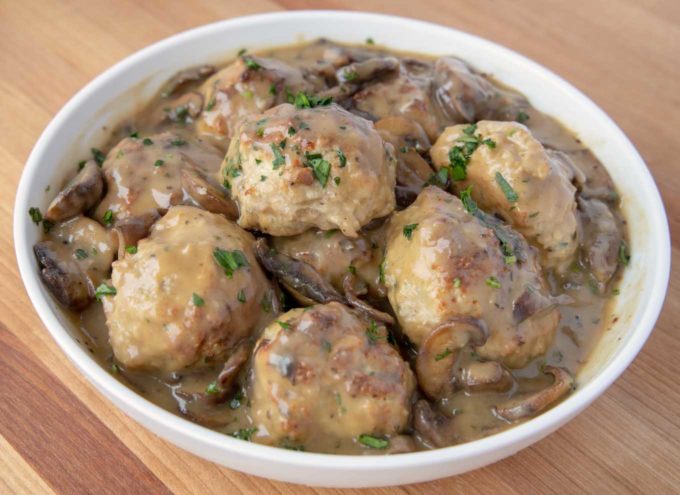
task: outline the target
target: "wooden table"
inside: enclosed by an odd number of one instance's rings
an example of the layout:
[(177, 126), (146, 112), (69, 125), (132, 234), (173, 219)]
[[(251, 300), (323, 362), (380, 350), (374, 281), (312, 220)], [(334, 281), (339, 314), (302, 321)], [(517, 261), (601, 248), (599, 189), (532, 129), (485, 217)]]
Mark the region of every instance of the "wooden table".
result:
[[(65, 101), (102, 70), (142, 47), (177, 32), (220, 19), (259, 12), (310, 7), (306, 2), (294, 0), (147, 2), (138, 0), (41, 2), (29, 0), (0, 0), (0, 244), (3, 254), (0, 259), (0, 493), (270, 493), (341, 493), (273, 482), (235, 472), (201, 460), (152, 435), (116, 409), (86, 382), (59, 350), (39, 320), (22, 287), (13, 252), (11, 222), (16, 187), (26, 159), (39, 134)], [(559, 73), (594, 99), (627, 133), (647, 161), (663, 194), (674, 237), (680, 234), (680, 2), (673, 0), (543, 1), (443, 0), (397, 1), (362, 0), (364, 9), (422, 18), (472, 32), (515, 49)], [(675, 366), (680, 356), (680, 337), (675, 327), (680, 319), (680, 281), (672, 277), (667, 301), (657, 327), (641, 354), (611, 389), (582, 415), (550, 437), (509, 459), (465, 475), (426, 484), (374, 490), (378, 493), (641, 493), (680, 493), (680, 387)], [(351, 0), (326, 0), (313, 7), (354, 8)], [(680, 248), (675, 237), (673, 251), (674, 265), (680, 265)]]

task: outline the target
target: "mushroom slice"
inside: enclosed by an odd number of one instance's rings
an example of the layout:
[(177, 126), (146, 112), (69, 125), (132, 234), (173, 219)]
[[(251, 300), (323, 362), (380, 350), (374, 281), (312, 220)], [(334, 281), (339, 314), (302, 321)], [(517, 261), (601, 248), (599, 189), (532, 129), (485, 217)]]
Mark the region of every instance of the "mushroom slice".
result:
[(211, 65), (202, 65), (180, 71), (168, 81), (162, 93), (162, 94), (167, 96), (173, 94), (185, 84), (192, 81), (198, 81), (212, 75), (215, 71), (215, 67)]
[(583, 234), (583, 254), (586, 262), (599, 286), (601, 292), (607, 283), (613, 276), (618, 266), (618, 252), (623, 240), (622, 233), (613, 214), (608, 206), (603, 202), (597, 199), (587, 199), (577, 198)]
[(504, 392), (509, 390), (513, 386), (514, 380), (512, 376), (500, 363), (493, 361), (475, 362), (469, 364), (463, 368), (457, 378), (457, 382), (461, 384), (466, 391), (472, 392), (485, 391)]
[(340, 84), (348, 83), (357, 84), (365, 83), (383, 75), (398, 72), (400, 65), (399, 61), (394, 57), (376, 57), (364, 61), (351, 63), (342, 67), (336, 71), (336, 77)]
[(227, 190), (218, 184), (211, 178), (196, 168), (192, 167), (190, 168), (183, 168), (180, 173), (182, 187), (195, 203), (208, 211), (214, 213), (223, 214), (231, 220), (236, 220), (239, 215), (237, 206), (229, 196)]
[(219, 387), (225, 394), (229, 392), (239, 372), (247, 361), (250, 355), (252, 344), (247, 341), (242, 341), (235, 349), (226, 362), (222, 370), (218, 376), (217, 382)]
[(94, 288), (89, 278), (81, 269), (71, 254), (62, 245), (52, 241), (42, 241), (34, 245), (34, 253), (40, 267), (40, 276), (47, 287), (60, 304), (70, 309), (79, 311), (88, 306), (94, 298)]
[(460, 350), (467, 345), (480, 346), (484, 344), (488, 336), (488, 330), (484, 322), (476, 318), (466, 317), (458, 317), (445, 322), (430, 333), (419, 349), (416, 361), (416, 372), (419, 384), (424, 393), (429, 397), (435, 399), (441, 396), (445, 391), (447, 386), (452, 383), (454, 376), (454, 367)]
[(495, 416), (506, 421), (511, 422), (534, 416), (546, 408), (555, 403), (569, 393), (573, 388), (574, 384), (574, 380), (568, 371), (562, 367), (545, 366), (544, 373), (554, 376), (554, 383), (544, 389), (523, 398), (511, 400), (502, 405), (493, 407), (492, 410)]
[(201, 113), (203, 106), (203, 96), (196, 92), (188, 92), (166, 104), (161, 108), (154, 112), (154, 121), (160, 124), (167, 121), (175, 122), (186, 123), (188, 118), (195, 119)]
[(116, 221), (114, 229), (118, 234), (119, 240), (119, 253), (125, 246), (134, 245), (141, 239), (147, 236), (151, 227), (160, 217), (158, 212), (154, 211), (140, 215), (128, 217)]
[(440, 412), (434, 410), (428, 402), (421, 400), (415, 404), (413, 411), (413, 425), (414, 429), (421, 439), (431, 447), (440, 448), (460, 442), (462, 438), (457, 429), (454, 418), (446, 416)]
[(265, 239), (261, 238), (255, 244), (255, 254), (262, 265), (271, 273), (287, 288), (291, 289), (294, 295), (298, 294), (319, 303), (339, 302), (347, 305), (346, 299), (310, 265), (278, 252), (269, 247)]
[(355, 284), (357, 278), (353, 273), (348, 273), (343, 280), (343, 287), (345, 292), (345, 296), (350, 305), (361, 311), (374, 320), (382, 322), (393, 326), (396, 322), (392, 316), (373, 307), (369, 304), (359, 298), (359, 295), (364, 295), (367, 291), (365, 287), (361, 293), (356, 291), (354, 283)]
[(50, 204), (45, 215), (46, 219), (52, 222), (59, 222), (67, 220), (84, 212), (97, 204), (102, 197), (104, 186), (104, 179), (101, 169), (94, 160), (89, 160), (82, 169), (66, 186), (54, 199)]

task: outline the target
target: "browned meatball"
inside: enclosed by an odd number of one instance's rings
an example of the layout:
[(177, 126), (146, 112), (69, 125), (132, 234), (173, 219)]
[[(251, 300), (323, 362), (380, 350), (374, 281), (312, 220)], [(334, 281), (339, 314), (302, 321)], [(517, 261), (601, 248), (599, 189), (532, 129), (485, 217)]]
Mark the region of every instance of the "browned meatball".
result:
[(238, 222), (243, 228), (256, 229), (278, 236), (299, 234), (312, 227), (328, 230), (338, 228), (346, 235), (354, 237), (359, 229), (373, 219), (387, 215), (394, 209), (395, 164), (391, 145), (384, 144), (372, 123), (347, 111), (336, 105), (299, 109), (289, 104), (282, 104), (262, 114), (253, 114), (243, 119), (238, 135), (231, 143), (221, 170), (223, 178), (231, 184), (233, 197), (239, 205), (240, 215)]
[(272, 297), (270, 285), (257, 263), (252, 251), (254, 240), (252, 236), (222, 216), (189, 206), (175, 206), (154, 225), (149, 237), (140, 241), (137, 253), (113, 263), (112, 283), (117, 294), (104, 298), (110, 341), (117, 359), (126, 367), (170, 372), (224, 358), (237, 343), (268, 322), (274, 316), (267, 312), (268, 305), (262, 303)]
[(555, 155), (545, 150), (524, 125), (513, 122), (480, 121), (475, 128), (464, 125), (457, 125), (446, 129), (431, 148), (431, 155), (435, 167), (439, 169), (452, 166), (451, 149), (457, 147), (464, 150), (467, 141), (479, 141), (479, 146), (470, 155), (464, 180), (452, 180), (453, 188), (459, 192), (472, 185), (472, 196), (481, 208), (493, 213), (500, 214), (531, 242), (541, 247), (543, 267), (564, 271), (574, 260), (578, 246), (578, 226), (575, 195), (576, 189), (572, 182), (572, 169), (563, 160), (562, 155)]
[(305, 308), (291, 310), (269, 325), (256, 345), (251, 380), (252, 419), (259, 432), (254, 440), (264, 443), (276, 444), (286, 440), (302, 446), (313, 446), (315, 442), (327, 446), (330, 440), (355, 442), (361, 434), (385, 437), (397, 435), (407, 427), (410, 411), (410, 401), (414, 386), (413, 372), (387, 340), (384, 328), (376, 327), (356, 312), (336, 302)]
[(206, 80), (201, 88), (205, 103), (201, 117), (198, 122), (198, 131), (229, 138), (235, 134), (238, 121), (245, 115), (262, 112), (280, 103), (287, 101), (288, 95), (301, 91), (310, 90), (311, 86), (304, 78), (301, 71), (275, 59), (247, 56), (238, 59)]
[[(494, 231), (466, 210), (459, 199), (435, 187), (427, 187), (409, 208), (394, 215), (389, 222), (384, 273), (389, 299), (404, 332), (416, 346), (424, 345), (432, 333), (443, 325), (465, 318), (481, 320), (480, 331), (488, 336), (477, 339), (476, 350), (482, 358), (499, 361), (511, 367), (522, 367), (530, 360), (544, 353), (552, 342), (560, 314), (550, 307), (523, 309), (531, 301), (547, 291), (532, 249), (525, 243), (522, 249), (523, 262), (515, 255), (511, 260), (503, 252)], [(446, 353), (446, 345), (440, 351)], [(450, 347), (449, 354), (456, 350)]]

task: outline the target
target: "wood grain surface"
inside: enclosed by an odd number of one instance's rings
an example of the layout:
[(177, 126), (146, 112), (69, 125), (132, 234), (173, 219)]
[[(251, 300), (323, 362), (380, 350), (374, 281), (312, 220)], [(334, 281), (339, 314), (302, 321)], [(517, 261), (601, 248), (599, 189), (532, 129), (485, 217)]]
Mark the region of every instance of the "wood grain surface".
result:
[[(195, 457), (152, 435), (116, 409), (84, 380), (53, 342), (31, 306), (20, 281), (12, 246), (11, 221), (16, 188), (25, 160), (42, 130), (67, 99), (101, 71), (146, 45), (183, 30), (221, 19), (258, 12), (304, 8), (356, 9), (357, 3), (350, 0), (329, 0), (313, 3), (295, 0), (191, 1), (96, 0), (41, 2), (33, 0), (0, 0), (0, 250), (0, 428), (0, 493), (160, 493), (285, 494), (350, 493), (354, 491), (316, 489), (268, 481), (228, 470)], [(597, 102), (627, 133), (648, 163), (664, 198), (672, 230), (674, 266), (680, 263), (680, 0), (512, 1), (464, 0), (362, 0), (360, 8), (430, 20), (474, 33), (517, 50), (562, 75)], [(648, 343), (630, 368), (596, 403), (560, 431), (509, 459), (465, 475), (425, 484), (371, 490), (380, 494), (483, 493), (525, 494), (530, 493), (680, 493), (680, 383), (674, 367), (680, 356), (680, 282), (674, 271), (663, 313)]]

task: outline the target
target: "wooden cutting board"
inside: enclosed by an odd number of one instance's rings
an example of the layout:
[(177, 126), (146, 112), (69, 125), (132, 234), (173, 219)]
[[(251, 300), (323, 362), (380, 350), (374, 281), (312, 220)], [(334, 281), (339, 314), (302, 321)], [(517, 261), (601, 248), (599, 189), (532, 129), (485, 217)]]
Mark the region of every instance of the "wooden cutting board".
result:
[[(31, 306), (20, 281), (13, 252), (11, 220), (16, 187), (26, 159), (39, 134), (67, 99), (101, 71), (145, 45), (191, 27), (243, 14), (295, 8), (356, 8), (351, 0), (328, 0), (311, 4), (297, 0), (201, 1), (72, 1), (0, 0), (0, 246), (3, 253), (0, 257), (0, 493), (261, 493), (292, 494), (352, 492), (309, 488), (273, 482), (231, 471), (193, 456), (152, 435), (116, 409), (83, 379), (53, 342)], [(673, 256), (676, 267), (680, 262), (680, 166), (680, 1), (672, 0), (543, 1), (443, 0), (396, 1), (362, 0), (360, 8), (430, 20), (483, 36), (523, 53), (565, 77), (597, 102), (627, 133), (650, 166), (665, 200), (674, 239)], [(680, 319), (680, 280), (672, 277), (667, 301), (657, 327), (641, 354), (612, 388), (590, 408), (555, 434), (509, 459), (465, 475), (425, 484), (372, 490), (376, 493), (430, 494), (435, 493), (680, 493), (680, 381), (675, 366), (680, 359), (680, 337), (675, 327)]]

